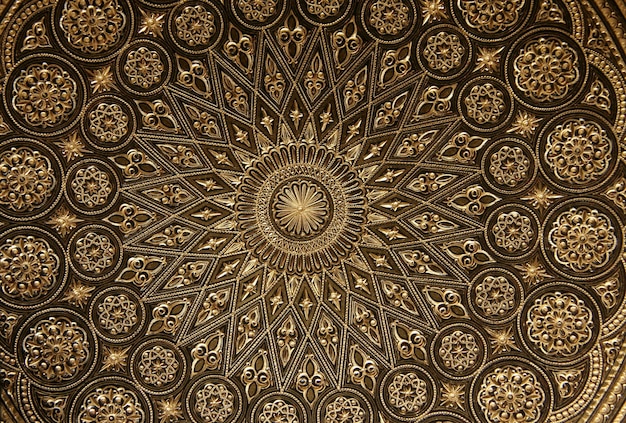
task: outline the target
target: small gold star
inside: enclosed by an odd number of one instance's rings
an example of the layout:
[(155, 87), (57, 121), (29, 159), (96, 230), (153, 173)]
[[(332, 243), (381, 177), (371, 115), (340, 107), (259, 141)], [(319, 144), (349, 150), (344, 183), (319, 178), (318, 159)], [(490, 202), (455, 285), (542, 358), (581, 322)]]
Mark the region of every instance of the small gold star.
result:
[(142, 17), (142, 21), (141, 26), (138, 32), (158, 37), (163, 38), (162, 31), (162, 27), (165, 14), (148, 13), (143, 10), (140, 10)]
[(159, 419), (159, 423), (172, 423), (183, 419), (183, 414), (181, 404), (181, 394), (179, 394), (175, 397), (170, 397), (156, 402), (157, 406)]
[(551, 205), (553, 201), (562, 197), (561, 195), (555, 194), (546, 186), (540, 181), (539, 181), (529, 193), (530, 194), (520, 199), (525, 201), (529, 201), (533, 207), (541, 211), (545, 210), (549, 206)]
[(331, 110), (331, 105), (329, 104), (325, 112), (324, 112), (320, 114), (321, 132), (325, 131), (328, 125), (333, 122)]
[(269, 116), (265, 110), (265, 109), (261, 108), (261, 113), (262, 111), (263, 116), (260, 122), (267, 130), (270, 135), (274, 134), (273, 133), (273, 125), (274, 119), (270, 116)]
[(271, 297), (270, 300), (270, 304), (272, 308), (272, 314), (276, 313), (276, 311), (284, 302), (281, 295), (277, 293), (277, 295)]
[(104, 346), (103, 361), (102, 371), (112, 370), (116, 372), (122, 372), (127, 363), (128, 353), (130, 347), (123, 349), (114, 347)]
[(392, 266), (388, 263), (387, 256), (385, 255), (370, 254), (370, 256), (374, 261), (374, 263), (377, 268), (382, 267), (390, 269), (392, 269)]
[(464, 411), (465, 393), (465, 385), (459, 385), (446, 382), (442, 382), (441, 399), (441, 405), (448, 408), (457, 408)]
[(94, 94), (101, 92), (105, 92), (111, 90), (115, 85), (113, 77), (113, 74), (111, 70), (111, 66), (107, 66), (107, 67), (93, 71), (88, 71), (91, 83), (92, 89)]
[(443, 0), (420, 0), (423, 18), (423, 23), (426, 24), (431, 21), (438, 21), (447, 17)]
[(514, 336), (513, 336), (511, 327), (504, 329), (497, 330), (486, 327), (486, 331), (490, 334), (490, 341), (494, 354), (498, 354), (507, 352), (515, 350), (519, 351), (519, 348), (516, 346)]
[(526, 283), (530, 286), (543, 282), (546, 278), (552, 278), (552, 276), (547, 273), (546, 270), (536, 257), (533, 260), (523, 264), (513, 266), (517, 269), (521, 271), (522, 277), (525, 283)]
[(294, 101), (293, 109), (291, 110), (289, 115), (293, 122), (296, 128), (298, 128), (300, 120), (302, 119), (304, 115), (301, 112), (298, 107), (298, 104)]
[(63, 300), (77, 307), (82, 308), (86, 305), (88, 300), (91, 296), (91, 292), (96, 288), (94, 287), (86, 286), (74, 280), (68, 289)]
[(536, 130), (541, 119), (536, 117), (532, 114), (525, 111), (519, 111), (510, 129), (507, 130), (507, 132), (512, 133), (516, 133), (524, 137), (530, 137)]
[(500, 55), (504, 48), (502, 47), (498, 49), (488, 48), (479, 47), (478, 52), (477, 63), (474, 71), (495, 72), (498, 70), (500, 59)]
[(82, 140), (79, 136), (77, 132), (75, 132), (71, 134), (70, 133), (69, 137), (55, 144), (61, 149), (61, 153), (68, 163), (69, 162), (80, 157), (83, 157), (84, 153), (90, 152), (86, 149)]
[(64, 237), (76, 227), (77, 223), (82, 222), (82, 219), (77, 218), (75, 214), (69, 211), (65, 206), (61, 206), (61, 207), (57, 209), (47, 222), (49, 224), (60, 234)]
[(329, 301), (338, 309), (336, 310), (340, 310), (341, 306), (341, 295), (339, 292), (332, 290), (330, 293), (329, 297)]

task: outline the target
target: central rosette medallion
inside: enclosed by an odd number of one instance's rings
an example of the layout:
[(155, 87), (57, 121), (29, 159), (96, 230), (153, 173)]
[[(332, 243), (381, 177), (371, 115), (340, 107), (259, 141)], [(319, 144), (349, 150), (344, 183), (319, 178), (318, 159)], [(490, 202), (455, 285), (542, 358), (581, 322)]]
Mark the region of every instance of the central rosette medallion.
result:
[(243, 178), (237, 197), (236, 211), (239, 228), (249, 249), (262, 261), (279, 270), (291, 273), (314, 272), (336, 265), (352, 251), (359, 240), (365, 219), (366, 207), (365, 190), (355, 171), (340, 157), (322, 147), (294, 144), (273, 149), (254, 162)]

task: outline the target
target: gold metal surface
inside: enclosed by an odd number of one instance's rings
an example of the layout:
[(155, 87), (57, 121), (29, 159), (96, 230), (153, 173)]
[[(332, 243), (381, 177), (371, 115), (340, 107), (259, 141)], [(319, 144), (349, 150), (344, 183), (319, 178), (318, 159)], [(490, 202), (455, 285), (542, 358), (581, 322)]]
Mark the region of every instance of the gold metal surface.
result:
[(0, 89), (0, 422), (158, 423), (193, 422), (375, 423), (406, 422), (469, 423), (608, 422), (625, 420), (626, 249), (624, 244), (626, 207), (626, 40), (623, 2), (592, 0), (58, 0), (17, 1), (0, 3)]

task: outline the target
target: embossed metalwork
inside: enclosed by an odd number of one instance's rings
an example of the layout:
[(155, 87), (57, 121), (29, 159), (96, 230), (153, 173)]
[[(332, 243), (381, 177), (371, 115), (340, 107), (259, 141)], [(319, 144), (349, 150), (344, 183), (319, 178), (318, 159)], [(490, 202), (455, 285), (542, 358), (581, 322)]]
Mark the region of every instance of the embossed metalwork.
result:
[(625, 421), (626, 289), (625, 280), (626, 156), (626, 6), (615, 0), (18, 0), (0, 2), (0, 89), (0, 412), (0, 421), (166, 423), (188, 422), (383, 423), (548, 423)]

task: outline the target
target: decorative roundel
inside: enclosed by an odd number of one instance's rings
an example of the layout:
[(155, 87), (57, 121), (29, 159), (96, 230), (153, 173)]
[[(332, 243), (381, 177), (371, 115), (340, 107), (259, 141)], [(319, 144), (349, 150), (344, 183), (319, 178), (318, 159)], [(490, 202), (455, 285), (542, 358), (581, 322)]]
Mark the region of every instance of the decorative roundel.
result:
[(519, 422), (538, 423), (546, 421), (547, 416), (552, 407), (553, 400), (551, 387), (544, 372), (530, 361), (516, 357), (503, 357), (489, 363), (474, 380), (471, 387), (471, 397), (470, 404), (472, 413), (476, 421), (487, 423), (500, 422)]
[(74, 271), (84, 279), (93, 281), (106, 279), (110, 276), (118, 269), (121, 264), (122, 250), (122, 243), (118, 236), (110, 229), (102, 225), (95, 224), (83, 227), (74, 234), (69, 242), (68, 254), (70, 258), (70, 263)]
[(342, 422), (344, 416), (350, 416), (354, 422), (365, 423), (373, 423), (373, 412), (370, 404), (363, 395), (359, 391), (344, 388), (338, 391), (331, 392), (321, 399), (317, 408), (317, 421), (322, 422), (337, 423)]
[(53, 300), (65, 284), (68, 276), (68, 272), (63, 248), (55, 236), (37, 227), (27, 226), (18, 226), (3, 232), (0, 236), (0, 302), (19, 309), (37, 309)]
[(50, 213), (59, 201), (64, 179), (61, 162), (53, 151), (45, 145), (37, 141), (24, 138), (11, 138), (0, 145), (0, 216), (11, 220), (22, 221), (31, 220)]
[(169, 81), (172, 70), (172, 62), (170, 56), (161, 45), (149, 40), (142, 40), (135, 41), (126, 47), (117, 57), (116, 63), (117, 69), (116, 75), (121, 85), (130, 93), (141, 96), (150, 96), (160, 91)]
[(295, 423), (307, 423), (307, 415), (302, 404), (295, 395), (287, 393), (281, 393), (279, 394), (270, 394), (263, 397), (259, 400), (252, 411), (252, 421), (262, 423), (284, 422)]
[(187, 412), (193, 421), (198, 423), (210, 421), (225, 423), (231, 423), (237, 421), (241, 413), (242, 407), (242, 396), (238, 387), (227, 378), (212, 375), (201, 378), (189, 389), (185, 401)]
[(542, 287), (530, 294), (518, 318), (519, 332), (525, 345), (531, 353), (543, 361), (553, 364), (571, 364), (585, 359), (588, 352), (594, 348), (602, 323), (599, 310), (594, 300), (585, 291), (572, 284), (554, 283)]
[(8, 76), (4, 85), (4, 105), (11, 118), (19, 128), (31, 134), (45, 136), (53, 136), (67, 131), (75, 125), (83, 107), (85, 94), (85, 86), (82, 78), (77, 68), (68, 61), (58, 56), (42, 53), (28, 56), (16, 64)]
[(65, 194), (68, 201), (78, 210), (85, 214), (92, 215), (99, 214), (104, 212), (114, 205), (119, 194), (119, 179), (114, 169), (106, 162), (96, 159), (87, 159), (75, 163), (67, 172), (67, 178)]
[(240, 229), (248, 246), (260, 260), (289, 273), (317, 271), (335, 266), (354, 249), (360, 237), (365, 213), (365, 200), (362, 183), (355, 172), (344, 160), (322, 147), (292, 145), (272, 150), (253, 163), (245, 175), (239, 188), (236, 209)]
[(416, 51), (416, 55), (420, 64), (424, 69), (428, 75), (436, 79), (447, 80), (455, 78), (464, 72), (472, 61), (472, 45), (466, 35), (457, 28), (451, 25), (441, 24), (432, 27), (422, 35), (417, 44)]
[(100, 337), (109, 342), (117, 343), (124, 342), (136, 337), (140, 333), (142, 328), (145, 323), (146, 315), (145, 305), (133, 291), (129, 289), (121, 287), (111, 287), (102, 291), (95, 296), (90, 306), (90, 316), (93, 326)]
[(115, 376), (98, 378), (82, 388), (74, 398), (69, 414), (71, 421), (91, 423), (110, 421), (121, 421), (125, 423), (154, 423), (154, 410), (145, 393), (137, 387), (135, 383), (125, 378)]
[(549, 111), (557, 110), (570, 103), (577, 97), (586, 83), (587, 77), (589, 71), (586, 57), (579, 43), (568, 34), (563, 31), (553, 29), (549, 30), (542, 28), (527, 33), (512, 46), (506, 58), (506, 77), (516, 99), (527, 106), (538, 110)]
[(21, 368), (37, 386), (50, 390), (65, 390), (77, 385), (91, 373), (95, 365), (98, 354), (98, 343), (84, 318), (72, 310), (59, 308), (53, 308), (32, 315), (21, 327), (16, 339), (16, 348)]
[(478, 77), (466, 84), (460, 94), (458, 100), (458, 108), (461, 113), (463, 121), (471, 128), (477, 131), (484, 132), (490, 132), (503, 127), (509, 120), (513, 113), (512, 100), (511, 94), (505, 84), (497, 78), (491, 77)]
[(512, 37), (526, 24), (530, 17), (534, 2), (533, 0), (502, 0), (498, 1), (484, 0), (449, 0), (454, 20), (469, 33), (471, 37), (484, 42), (499, 42)]
[(268, 0), (260, 2), (253, 0), (233, 0), (230, 2), (232, 11), (238, 21), (246, 27), (252, 29), (262, 29), (270, 27), (282, 17), (285, 11), (288, 2), (285, 0)]
[(536, 177), (538, 169), (534, 154), (530, 146), (518, 139), (514, 138), (505, 138), (491, 144), (486, 150), (482, 160), (482, 167), (485, 173), (485, 179), (491, 188), (499, 192), (512, 194), (521, 192), (528, 188)]
[(133, 379), (142, 387), (145, 392), (154, 395), (163, 395), (174, 391), (185, 379), (187, 366), (186, 359), (183, 354), (177, 346), (171, 342), (161, 339), (152, 339), (138, 346), (134, 351), (131, 357)]
[(617, 153), (619, 149), (615, 134), (609, 123), (602, 117), (594, 113), (583, 111), (568, 111), (560, 114), (551, 119), (542, 131), (537, 147), (542, 173), (556, 185), (562, 189), (573, 192), (584, 192), (593, 190), (610, 180), (618, 165)]
[(129, 143), (131, 136), (135, 131), (137, 124), (135, 114), (130, 104), (116, 95), (104, 95), (92, 99), (86, 107), (85, 112), (82, 117), (82, 133), (87, 141), (93, 148), (104, 151), (114, 151), (123, 147)]
[(442, 329), (435, 337), (431, 345), (431, 354), (433, 362), (439, 371), (448, 378), (453, 379), (461, 379), (469, 377), (482, 367), (486, 359), (487, 346), (482, 334), (472, 326), (465, 324), (452, 324)]
[(539, 241), (539, 223), (538, 219), (533, 211), (524, 205), (512, 203), (493, 210), (487, 219), (486, 228), (486, 241), (494, 253), (505, 258), (521, 259), (529, 255), (536, 247)]
[(418, 24), (418, 10), (414, 0), (369, 0), (361, 4), (361, 15), (360, 15), (362, 26), (370, 37), (383, 44), (393, 44), (401, 42), (408, 38), (414, 31)]
[(101, 62), (112, 58), (128, 41), (133, 32), (134, 22), (133, 12), (128, 0), (62, 0), (56, 3), (53, 14), (53, 32), (56, 39), (64, 51), (74, 58), (90, 62)]
[(428, 413), (434, 405), (435, 391), (435, 383), (432, 377), (421, 367), (409, 365), (395, 367), (391, 372), (387, 373), (381, 383), (381, 387), (379, 393), (381, 402), (386, 410), (396, 419), (403, 421), (414, 421), (418, 417)]
[(328, 1), (324, 0), (298, 0), (297, 6), (300, 13), (307, 21), (315, 25), (330, 26), (338, 23), (345, 19), (349, 12), (353, 10), (354, 0), (332, 0)]
[(468, 302), (471, 310), (478, 318), (490, 324), (497, 324), (507, 322), (515, 318), (524, 299), (524, 293), (523, 288), (517, 277), (512, 273), (503, 269), (487, 269), (475, 276), (472, 281), (469, 293), (470, 298)]
[(215, 4), (211, 2), (200, 0), (182, 2), (171, 12), (168, 23), (171, 37), (177, 47), (189, 54), (198, 54), (205, 53), (220, 40), (224, 30), (224, 16), (222, 10)]
[(550, 265), (558, 272), (571, 279), (584, 281), (599, 278), (610, 272), (619, 261), (623, 240), (623, 230), (621, 222), (614, 212), (603, 203), (591, 198), (580, 198), (563, 202), (546, 217), (543, 229), (542, 247)]

